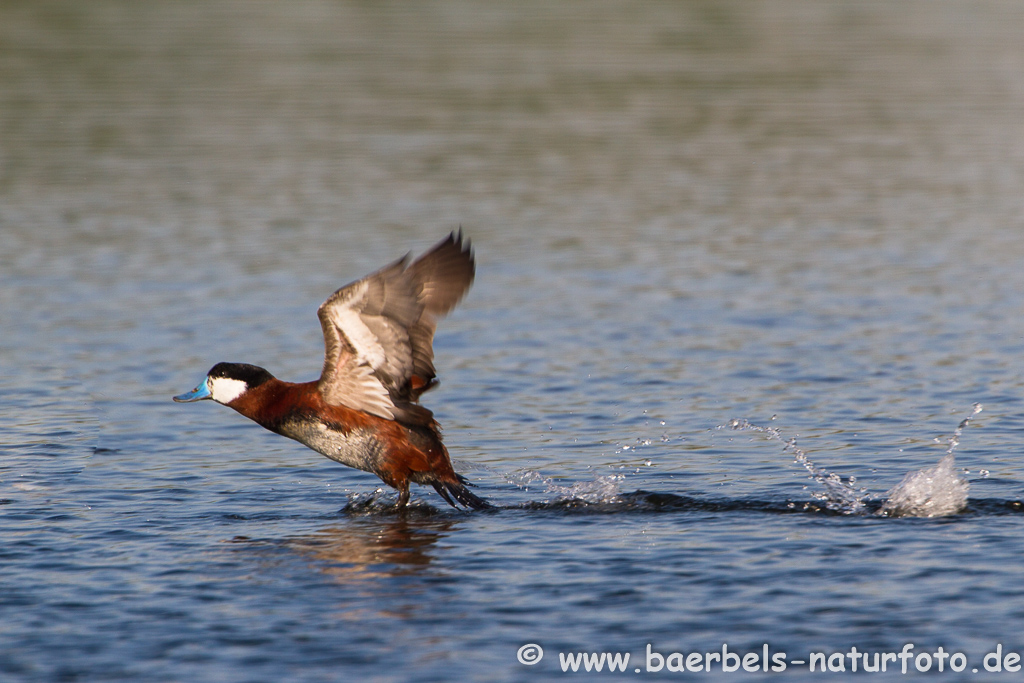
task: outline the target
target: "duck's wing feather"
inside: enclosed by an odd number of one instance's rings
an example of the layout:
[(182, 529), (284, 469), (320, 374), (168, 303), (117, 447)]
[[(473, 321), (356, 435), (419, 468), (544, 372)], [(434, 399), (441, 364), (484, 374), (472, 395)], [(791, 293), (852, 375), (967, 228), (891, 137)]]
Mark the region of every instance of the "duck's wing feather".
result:
[(468, 291), (475, 277), (475, 262), (469, 240), (464, 240), (461, 231), (453, 233), (410, 265), (407, 272), (419, 291), (424, 310), (418, 319), (408, 330), (413, 358), (413, 398), (431, 386), (436, 374), (433, 364), (432, 340), (436, 327), (436, 320), (451, 311)]
[(451, 235), (410, 265), (405, 257), (366, 277), (339, 289), (320, 306), (318, 313), (325, 339), (325, 360), (318, 386), (325, 401), (365, 411), (384, 418), (429, 422), (433, 417), (426, 409), (412, 404), (434, 379), (432, 339), (436, 324), (434, 316), (446, 314), (467, 291), (474, 274), (473, 258), (467, 241), (464, 247), (461, 234)]
[(461, 231), (451, 234), (411, 264), (408, 269), (409, 275), (420, 288), (420, 298), (427, 312), (437, 316), (443, 316), (452, 310), (467, 292), (473, 281), (475, 274), (475, 262), (471, 246), (468, 239), (464, 239)]

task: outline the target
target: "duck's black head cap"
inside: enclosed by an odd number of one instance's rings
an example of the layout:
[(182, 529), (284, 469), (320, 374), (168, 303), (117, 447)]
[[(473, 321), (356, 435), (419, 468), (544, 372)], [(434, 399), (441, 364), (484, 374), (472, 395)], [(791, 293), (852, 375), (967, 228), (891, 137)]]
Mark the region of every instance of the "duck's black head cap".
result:
[(213, 379), (224, 378), (243, 381), (250, 390), (274, 378), (272, 374), (262, 367), (243, 363), (221, 362), (212, 367), (207, 376)]

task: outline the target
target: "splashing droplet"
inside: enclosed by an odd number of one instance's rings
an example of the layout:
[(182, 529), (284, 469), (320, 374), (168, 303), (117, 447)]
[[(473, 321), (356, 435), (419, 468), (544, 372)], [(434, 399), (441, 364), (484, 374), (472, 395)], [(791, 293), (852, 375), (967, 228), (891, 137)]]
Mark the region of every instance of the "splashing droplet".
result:
[(966, 506), (969, 484), (955, 471), (953, 454), (947, 454), (934, 466), (907, 474), (902, 481), (887, 494), (887, 499), (879, 511), (880, 515), (895, 517), (939, 517), (958, 513)]
[(948, 440), (949, 446), (946, 453), (936, 465), (907, 474), (902, 481), (887, 494), (887, 499), (879, 511), (880, 515), (893, 516), (936, 517), (960, 513), (967, 506), (969, 482), (956, 472), (954, 452), (960, 442), (960, 437), (972, 418), (983, 410), (981, 403), (974, 403), (972, 415), (961, 421)]

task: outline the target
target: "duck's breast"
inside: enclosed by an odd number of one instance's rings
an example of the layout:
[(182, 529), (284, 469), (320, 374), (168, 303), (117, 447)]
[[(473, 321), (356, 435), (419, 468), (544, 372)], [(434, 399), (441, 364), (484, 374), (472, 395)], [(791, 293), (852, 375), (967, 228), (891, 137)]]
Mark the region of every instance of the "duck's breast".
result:
[(378, 472), (381, 467), (387, 447), (375, 430), (361, 426), (343, 429), (314, 418), (296, 416), (282, 421), (278, 428), (279, 433), (295, 440), (339, 463), (358, 469), (370, 472)]

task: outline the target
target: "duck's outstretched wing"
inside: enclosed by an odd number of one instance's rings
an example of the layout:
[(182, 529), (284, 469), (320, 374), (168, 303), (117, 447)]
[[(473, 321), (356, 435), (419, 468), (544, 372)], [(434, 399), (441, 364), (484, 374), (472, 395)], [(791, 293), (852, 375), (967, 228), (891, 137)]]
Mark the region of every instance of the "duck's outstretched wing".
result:
[(433, 418), (429, 411), (414, 404), (420, 394), (432, 385), (435, 377), (432, 343), (437, 317), (449, 312), (466, 293), (474, 278), (475, 266), (468, 240), (464, 241), (460, 233), (452, 234), (409, 265), (407, 256), (364, 278), (339, 289), (320, 306), (318, 313), (325, 339), (325, 360), (318, 386), (328, 404), (340, 404), (385, 418), (427, 423)]
[(433, 386), (436, 373), (433, 363), (433, 351), (432, 344), (437, 318), (444, 316), (454, 308), (468, 291), (475, 277), (475, 262), (468, 239), (464, 240), (460, 229), (458, 233), (453, 233), (410, 265), (407, 272), (419, 294), (423, 309), (417, 321), (408, 328), (413, 362), (412, 374), (408, 388), (410, 400), (417, 400), (420, 394)]

